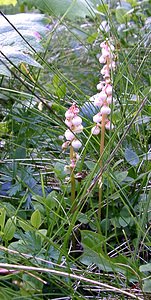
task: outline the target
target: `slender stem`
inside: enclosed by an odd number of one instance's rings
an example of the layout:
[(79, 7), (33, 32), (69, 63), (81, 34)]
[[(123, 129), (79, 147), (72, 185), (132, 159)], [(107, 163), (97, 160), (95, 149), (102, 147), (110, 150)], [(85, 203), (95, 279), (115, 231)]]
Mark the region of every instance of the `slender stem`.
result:
[[(101, 133), (100, 148), (100, 158), (101, 156), (100, 165), (100, 169), (102, 169), (103, 165), (102, 157), (104, 149), (105, 139), (105, 125), (106, 115), (103, 114), (102, 116), (101, 127)], [(102, 177), (101, 175), (99, 182), (99, 196), (98, 211), (98, 217), (100, 221), (101, 218), (101, 214), (102, 198)]]
[[(71, 181), (71, 198), (72, 208), (73, 206), (72, 211), (74, 211), (75, 193), (75, 180), (74, 171), (74, 167), (71, 167), (70, 179)], [(72, 146), (70, 146), (70, 160), (71, 164), (72, 162), (75, 158), (74, 157), (74, 150)]]

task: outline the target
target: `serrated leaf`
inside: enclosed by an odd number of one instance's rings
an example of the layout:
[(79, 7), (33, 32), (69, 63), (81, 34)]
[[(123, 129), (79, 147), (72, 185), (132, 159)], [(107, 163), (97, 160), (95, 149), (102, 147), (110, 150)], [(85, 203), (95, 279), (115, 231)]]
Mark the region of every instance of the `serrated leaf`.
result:
[(16, 220), (16, 218), (14, 217), (10, 218), (9, 218), (6, 223), (4, 227), (4, 233), (3, 238), (6, 242), (7, 241), (11, 240), (14, 236), (16, 229), (16, 224), (15, 226)]
[(124, 154), (124, 156), (127, 162), (132, 166), (136, 166), (139, 162), (139, 158), (135, 151), (131, 150), (133, 149), (127, 148), (126, 147)]
[(41, 223), (41, 215), (38, 209), (36, 211), (35, 210), (31, 216), (31, 225), (37, 229), (40, 227)]

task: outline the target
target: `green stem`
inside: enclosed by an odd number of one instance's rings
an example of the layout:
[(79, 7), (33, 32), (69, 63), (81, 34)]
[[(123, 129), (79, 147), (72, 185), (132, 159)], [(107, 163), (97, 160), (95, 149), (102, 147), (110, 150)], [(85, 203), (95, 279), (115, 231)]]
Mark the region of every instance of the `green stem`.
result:
[[(71, 181), (71, 200), (72, 208), (72, 212), (74, 212), (75, 208), (75, 179), (74, 172), (74, 168), (71, 167), (70, 179)], [(70, 148), (70, 158), (71, 164), (74, 159), (75, 159), (74, 154), (74, 150), (72, 146)]]
[[(101, 133), (100, 148), (100, 158), (101, 156), (100, 164), (100, 168), (101, 170), (103, 166), (102, 157), (104, 149), (105, 139), (105, 125), (106, 115), (102, 115), (101, 129)], [(99, 220), (101, 219), (101, 215), (102, 199), (102, 175), (99, 181), (99, 196), (98, 211), (98, 216)]]

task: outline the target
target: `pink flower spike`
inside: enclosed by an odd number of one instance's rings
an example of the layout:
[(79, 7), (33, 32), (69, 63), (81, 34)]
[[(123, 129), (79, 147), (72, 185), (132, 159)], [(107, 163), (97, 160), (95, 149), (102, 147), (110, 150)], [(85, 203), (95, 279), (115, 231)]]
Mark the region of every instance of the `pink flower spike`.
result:
[(95, 126), (91, 129), (91, 133), (94, 135), (98, 135), (100, 132), (100, 127), (97, 125)]
[(111, 109), (107, 106), (103, 105), (105, 106), (102, 106), (101, 110), (101, 114), (104, 115), (104, 114), (109, 115), (111, 113)]

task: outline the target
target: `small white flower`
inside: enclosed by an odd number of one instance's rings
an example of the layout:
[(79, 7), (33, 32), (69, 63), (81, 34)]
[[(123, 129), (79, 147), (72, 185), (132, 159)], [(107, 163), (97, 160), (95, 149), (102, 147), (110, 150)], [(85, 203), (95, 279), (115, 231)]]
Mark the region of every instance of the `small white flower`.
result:
[(91, 129), (91, 133), (94, 135), (98, 135), (100, 132), (100, 127), (96, 125), (97, 126), (95, 126)]
[(112, 130), (114, 127), (113, 123), (112, 125), (110, 121), (109, 121), (105, 124), (105, 128), (108, 130)]
[(82, 145), (82, 143), (78, 140), (74, 139), (71, 144), (74, 149), (79, 149)]
[(68, 141), (64, 142), (62, 145), (62, 149), (64, 150), (68, 148), (70, 142)]
[(101, 83), (97, 84), (97, 90), (101, 91), (104, 86), (104, 82), (99, 82)]
[(81, 125), (77, 125), (79, 126), (75, 126), (73, 129), (74, 132), (77, 133), (81, 133), (83, 130), (83, 126)]
[(65, 136), (68, 141), (69, 141), (73, 140), (75, 136), (74, 135), (68, 128), (65, 132)]

